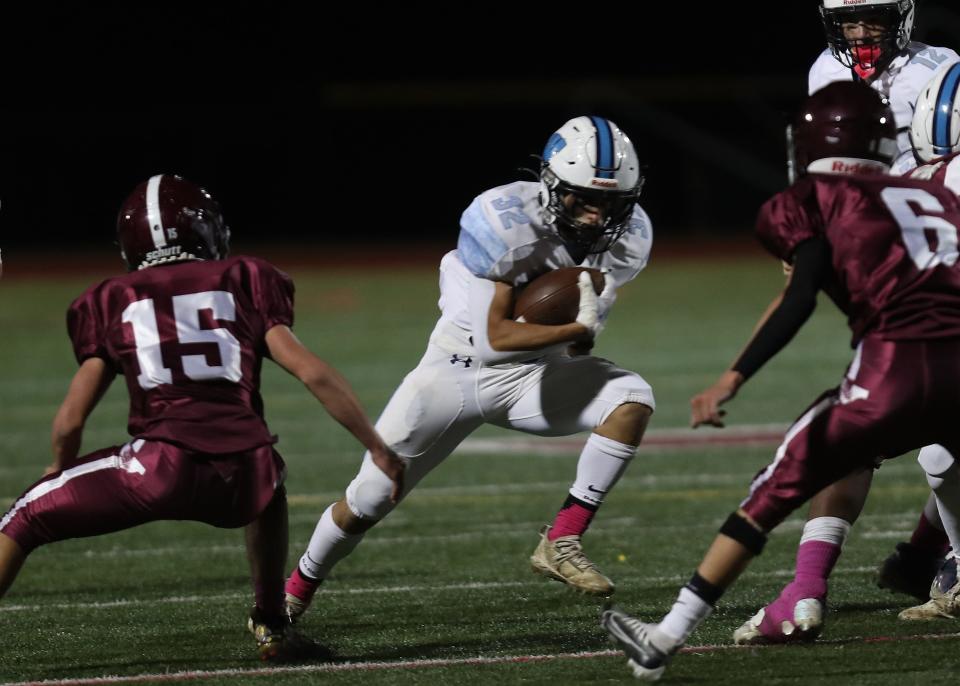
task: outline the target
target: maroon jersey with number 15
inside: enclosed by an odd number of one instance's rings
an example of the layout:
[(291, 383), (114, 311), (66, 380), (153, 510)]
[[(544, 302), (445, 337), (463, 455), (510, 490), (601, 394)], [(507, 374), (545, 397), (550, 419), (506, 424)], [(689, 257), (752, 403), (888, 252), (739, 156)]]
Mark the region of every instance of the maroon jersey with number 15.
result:
[(775, 257), (790, 262), (797, 245), (816, 236), (826, 237), (832, 252), (832, 274), (824, 289), (848, 317), (855, 346), (866, 334), (875, 334), (886, 340), (919, 340), (960, 337), (960, 268), (957, 264), (960, 220), (960, 199), (940, 183), (885, 175), (841, 176), (810, 174), (769, 200), (760, 210), (756, 229), (759, 240)]
[(215, 454), (237, 453), (275, 442), (263, 418), (263, 406), (259, 390), (261, 363), (267, 353), (263, 336), (275, 325), (293, 326), (293, 287), (288, 276), (263, 260), (240, 256), (222, 260), (184, 262), (154, 267), (112, 278), (92, 287), (74, 301), (68, 312), (68, 329), (78, 362), (98, 356), (126, 378), (130, 399), (128, 432), (134, 437), (168, 442), (192, 451)]

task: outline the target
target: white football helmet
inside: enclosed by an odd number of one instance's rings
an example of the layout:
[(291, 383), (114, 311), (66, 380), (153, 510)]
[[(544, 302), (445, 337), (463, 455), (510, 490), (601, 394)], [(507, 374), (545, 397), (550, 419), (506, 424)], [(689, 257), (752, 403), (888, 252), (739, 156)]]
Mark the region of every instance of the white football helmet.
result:
[[(820, 13), (828, 44), (835, 58), (847, 67), (860, 66), (868, 70), (874, 68), (877, 63), (904, 49), (909, 44), (914, 22), (915, 9), (913, 0), (821, 0)], [(844, 36), (843, 24), (868, 19), (885, 25), (888, 29), (878, 37), (852, 43)]]
[[(582, 116), (570, 120), (552, 134), (545, 147), (540, 172), (542, 217), (545, 224), (554, 227), (564, 242), (574, 248), (592, 253), (604, 252), (626, 231), (644, 182), (636, 152), (629, 138), (610, 120), (596, 116)], [(602, 217), (599, 224), (584, 223), (576, 217), (576, 203), (599, 208)], [(565, 197), (575, 195), (575, 203), (565, 202)]]
[(921, 92), (916, 103), (910, 134), (912, 144), (916, 155), (920, 161), (927, 162), (960, 150), (960, 61), (938, 72), (927, 84)]

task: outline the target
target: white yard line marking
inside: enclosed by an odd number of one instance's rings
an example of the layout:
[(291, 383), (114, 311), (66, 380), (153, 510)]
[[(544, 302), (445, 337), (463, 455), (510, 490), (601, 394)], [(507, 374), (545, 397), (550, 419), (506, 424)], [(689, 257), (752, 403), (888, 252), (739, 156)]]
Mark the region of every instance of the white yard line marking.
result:
[[(604, 658), (623, 658), (623, 653), (618, 650), (603, 650), (550, 654), (537, 654), (460, 658), (445, 658), (383, 662), (352, 662), (270, 667), (255, 669), (240, 669), (198, 670), (174, 672), (33, 681), (8, 682), (0, 686), (98, 686), (105, 684), (190, 681), (228, 677), (246, 677), (367, 671), (405, 670), (443, 667), (476, 666)], [(872, 643), (952, 640), (960, 638), (960, 633), (925, 634), (895, 637), (890, 636), (858, 637), (817, 641), (821, 645), (844, 645), (856, 643)], [(790, 649), (794, 646), (739, 646), (730, 644), (689, 646), (680, 649), (680, 653), (700, 653), (778, 648)]]
[[(82, 609), (93, 610), (122, 608), (155, 604), (204, 604), (215, 601), (241, 600), (248, 598), (247, 592), (218, 594), (122, 599), (110, 601), (31, 604), (0, 604), (0, 613)], [(427, 593), (497, 590), (522, 587), (542, 586), (545, 580), (531, 576), (529, 581), (466, 582), (438, 585), (407, 585), (359, 588), (324, 588), (323, 595), (341, 596), (383, 594), (404, 594), (411, 593), (419, 595)], [(655, 577), (618, 577), (624, 583), (641, 583), (649, 585), (672, 583), (682, 584), (686, 578), (685, 573)], [(764, 572), (746, 573), (751, 578), (788, 578), (793, 576), (794, 569), (783, 569)], [(874, 565), (835, 569), (833, 575), (849, 575), (875, 572)]]
[[(473, 530), (449, 533), (405, 535), (391, 535), (393, 529), (389, 523), (382, 525), (376, 533), (367, 537), (363, 543), (367, 546), (386, 546), (467, 542), (492, 537), (515, 539), (522, 538), (529, 539), (543, 522), (539, 521), (493, 523), (477, 527)], [(40, 549), (37, 554), (53, 558), (62, 557), (90, 559), (109, 559), (163, 557), (174, 554), (225, 555), (244, 555), (244, 546), (240, 544), (217, 544), (181, 546), (171, 545), (146, 548), (133, 548), (115, 547), (101, 550), (89, 549), (81, 551), (71, 548), (49, 547)], [(915, 510), (897, 513), (866, 514), (861, 516), (851, 535), (855, 538), (887, 540), (909, 537), (916, 515)], [(723, 522), (723, 518), (689, 523), (659, 525), (646, 523), (639, 517), (608, 517), (601, 522), (605, 535), (619, 535), (627, 528), (631, 535), (641, 536), (647, 533), (682, 532), (717, 529)], [(789, 519), (777, 527), (779, 533), (800, 531), (805, 523), (802, 519)], [(307, 540), (292, 539), (289, 546), (294, 550), (307, 547)], [(315, 517), (308, 520), (314, 523)]]
[[(494, 536), (507, 539), (530, 538), (543, 522), (537, 521), (494, 523), (474, 527), (471, 531), (433, 534), (391, 535), (393, 528), (389, 520), (363, 542), (367, 546), (386, 546), (466, 542)], [(243, 544), (211, 544), (184, 546), (169, 545), (144, 548), (113, 547), (101, 550), (88, 549), (81, 551), (71, 548), (48, 547), (40, 549), (37, 554), (53, 558), (62, 557), (90, 559), (107, 559), (163, 557), (173, 554), (228, 555), (245, 555)], [(852, 534), (854, 538), (887, 540), (908, 538), (917, 517), (916, 510), (894, 513), (865, 514), (861, 516)], [(645, 523), (640, 517), (608, 517), (601, 524), (606, 535), (619, 534), (627, 528), (631, 535), (641, 536), (647, 533), (682, 532), (717, 529), (723, 522), (723, 518), (689, 523), (656, 525)], [(789, 519), (776, 528), (779, 533), (798, 531), (804, 526), (802, 519)], [(307, 541), (295, 539), (289, 544), (294, 550), (306, 547)], [(316, 518), (311, 516), (309, 520), (312, 524)]]
[[(720, 430), (710, 429), (668, 428), (652, 429), (645, 434), (639, 451), (659, 449), (679, 449), (697, 446), (768, 444), (780, 444), (788, 425), (784, 424), (763, 424), (730, 426)], [(549, 454), (580, 453), (585, 439), (584, 435), (576, 435), (568, 437), (548, 438), (535, 436), (482, 438), (468, 438), (457, 447), (456, 453), (491, 453), (514, 452), (540, 455)]]

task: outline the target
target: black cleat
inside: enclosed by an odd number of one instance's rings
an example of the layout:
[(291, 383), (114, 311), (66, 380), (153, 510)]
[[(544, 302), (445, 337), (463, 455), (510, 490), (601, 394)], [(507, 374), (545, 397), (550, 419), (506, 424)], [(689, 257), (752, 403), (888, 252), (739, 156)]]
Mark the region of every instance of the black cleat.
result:
[(922, 601), (929, 601), (931, 584), (944, 561), (943, 555), (918, 548), (907, 541), (896, 544), (896, 550), (884, 560), (877, 574), (877, 585), (882, 588), (912, 596)]
[(315, 661), (330, 661), (333, 655), (329, 649), (303, 636), (295, 630), (290, 619), (286, 615), (268, 616), (255, 606), (249, 616), (247, 627), (256, 640), (259, 659), (263, 661), (280, 662)]

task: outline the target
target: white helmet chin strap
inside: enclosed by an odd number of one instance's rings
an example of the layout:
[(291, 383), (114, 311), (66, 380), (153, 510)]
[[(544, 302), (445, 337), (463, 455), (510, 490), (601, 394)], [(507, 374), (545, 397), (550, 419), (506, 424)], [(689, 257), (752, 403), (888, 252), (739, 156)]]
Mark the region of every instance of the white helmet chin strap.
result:
[(889, 174), (890, 166), (878, 161), (865, 159), (845, 157), (828, 157), (815, 160), (808, 165), (806, 171), (810, 173), (827, 174)]

